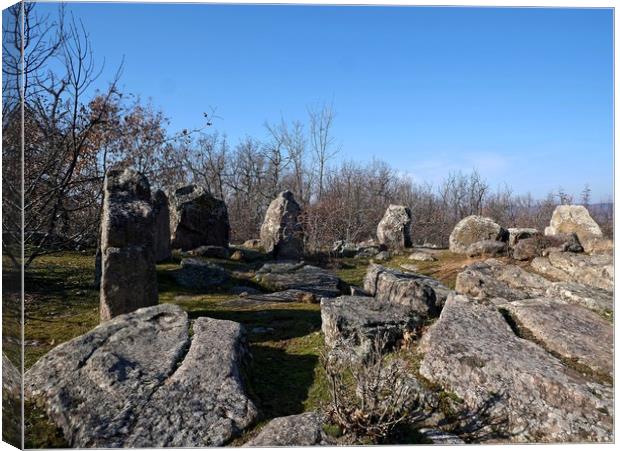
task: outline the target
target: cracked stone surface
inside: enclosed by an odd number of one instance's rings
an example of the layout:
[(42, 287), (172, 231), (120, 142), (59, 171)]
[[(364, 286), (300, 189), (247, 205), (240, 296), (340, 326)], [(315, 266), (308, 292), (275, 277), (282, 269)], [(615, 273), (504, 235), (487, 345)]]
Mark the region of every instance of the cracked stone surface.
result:
[(307, 264), (303, 263), (269, 263), (262, 266), (256, 274), (255, 281), (265, 288), (271, 291), (279, 291), (296, 290), (311, 293), (319, 297), (335, 297), (340, 295), (342, 283), (340, 279), (334, 274), (324, 269)]
[(478, 262), (468, 266), (457, 275), (455, 286), (456, 291), (476, 299), (504, 298), (509, 301), (543, 296), (551, 283), (542, 276), (529, 272), (515, 265), (507, 265), (495, 259), (489, 259), (483, 262)]
[(613, 293), (614, 292), (573, 282), (554, 282), (546, 291), (546, 297), (558, 298), (570, 303), (579, 305), (600, 313), (607, 313), (614, 310), (614, 304)]
[(404, 305), (422, 316), (433, 316), (439, 313), (444, 302), (451, 290), (433, 278), (411, 272), (400, 271), (372, 263), (368, 268), (364, 281), (364, 290), (379, 301), (384, 302)]
[(460, 397), (469, 412), (470, 422), (480, 422), (480, 440), (501, 440), (517, 442), (546, 442), (613, 441), (613, 387), (596, 382), (568, 367), (535, 343), (518, 337), (497, 309), (461, 295), (450, 295), (437, 322), (431, 326), (420, 342), (420, 350), (424, 355), (420, 369), (422, 376)]
[(575, 282), (610, 291), (613, 291), (614, 278), (613, 269), (613, 255), (594, 255), (580, 254), (568, 252), (552, 252), (546, 257), (537, 257), (532, 261), (531, 266), (535, 271), (561, 281)]
[(555, 355), (587, 367), (592, 371), (604, 374), (610, 381), (613, 370), (613, 326), (598, 315), (583, 307), (566, 303), (560, 300), (547, 298), (534, 298), (509, 303), (502, 306), (516, 324), (521, 335), (529, 337)]
[(44, 405), (49, 417), (63, 430), (65, 437), (73, 447), (142, 447), (165, 446), (221, 446), (256, 419), (256, 409), (245, 394), (238, 370), (245, 355), (244, 331), (240, 325), (229, 321), (200, 318), (195, 321), (193, 339), (189, 339), (189, 321), (186, 313), (178, 306), (163, 304), (119, 316), (74, 339), (55, 348), (35, 363), (25, 376), (25, 396)]

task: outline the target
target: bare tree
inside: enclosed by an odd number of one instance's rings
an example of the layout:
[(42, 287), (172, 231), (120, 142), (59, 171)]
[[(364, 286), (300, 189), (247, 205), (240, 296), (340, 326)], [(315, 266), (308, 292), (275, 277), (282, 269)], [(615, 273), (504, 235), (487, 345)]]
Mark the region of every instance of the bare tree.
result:
[(333, 134), (333, 127), (335, 116), (336, 115), (333, 107), (333, 103), (308, 108), (310, 141), (316, 167), (318, 187), (318, 199), (322, 199), (323, 193), (324, 177), (328, 162), (341, 150), (336, 146)]

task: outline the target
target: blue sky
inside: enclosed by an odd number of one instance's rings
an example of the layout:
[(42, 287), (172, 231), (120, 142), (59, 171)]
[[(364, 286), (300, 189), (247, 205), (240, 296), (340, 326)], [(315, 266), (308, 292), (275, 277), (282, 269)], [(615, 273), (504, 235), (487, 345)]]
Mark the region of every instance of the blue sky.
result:
[[(148, 98), (172, 120), (172, 130), (201, 125), (202, 112), (217, 106), (216, 130), (227, 134), (233, 144), (246, 135), (265, 137), (264, 121), (306, 119), (306, 105), (333, 99), (337, 113), (335, 134), (342, 147), (340, 158), (367, 161), (379, 157), (418, 181), (438, 182), (451, 171), (477, 168), (494, 187), (505, 182), (516, 191), (541, 197), (559, 186), (578, 194), (587, 181), (592, 187), (594, 200), (607, 200), (613, 193), (613, 15), (612, 9), (585, 9), (269, 6), (118, 4), (69, 4), (68, 9), (81, 19), (90, 33), (96, 57), (107, 60), (103, 83), (125, 55), (125, 67), (121, 84), (125, 90)], [(40, 5), (40, 10), (57, 8), (54, 4)]]

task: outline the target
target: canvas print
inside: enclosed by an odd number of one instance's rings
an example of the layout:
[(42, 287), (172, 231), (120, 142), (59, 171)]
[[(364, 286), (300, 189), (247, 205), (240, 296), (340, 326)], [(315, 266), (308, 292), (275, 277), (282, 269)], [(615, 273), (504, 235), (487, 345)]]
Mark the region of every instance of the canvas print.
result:
[(33, 2), (27, 0), (3, 8), (2, 99), (2, 439), (17, 448), (87, 448), (240, 447), (428, 444), (613, 443), (614, 389), (613, 8), (545, 8), (227, 4)]

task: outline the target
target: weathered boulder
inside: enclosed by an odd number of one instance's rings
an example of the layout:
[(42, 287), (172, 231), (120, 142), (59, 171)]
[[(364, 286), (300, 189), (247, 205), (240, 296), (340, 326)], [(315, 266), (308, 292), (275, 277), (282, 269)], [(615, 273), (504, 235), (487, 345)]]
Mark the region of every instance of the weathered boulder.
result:
[(185, 253), (184, 254), (190, 257), (199, 257), (210, 258), (227, 259), (230, 255), (230, 251), (228, 247), (209, 245), (201, 246), (195, 249), (190, 250)]
[(613, 266), (613, 255), (591, 255), (563, 252), (550, 252), (547, 257), (537, 257), (532, 261), (531, 266), (535, 271), (560, 281), (575, 282), (599, 288), (613, 292), (614, 281)]
[(583, 248), (586, 253), (593, 254), (613, 254), (614, 246), (612, 240), (604, 238), (597, 236), (588, 236), (583, 238)]
[(404, 305), (421, 316), (425, 317), (437, 315), (441, 309), (450, 290), (438, 281), (424, 275), (400, 271), (371, 263), (368, 268), (364, 281), (364, 290), (381, 302)]
[(160, 262), (169, 259), (171, 256), (170, 237), (170, 213), (168, 203), (168, 198), (162, 190), (158, 190), (153, 195), (152, 201), (154, 222), (154, 257), (156, 262)]
[(485, 256), (494, 257), (504, 255), (507, 251), (507, 245), (505, 242), (493, 240), (483, 240), (471, 244), (467, 249), (466, 255), (469, 257)]
[(330, 350), (339, 347), (348, 349), (360, 357), (367, 355), (373, 348), (377, 340), (387, 350), (391, 349), (408, 334), (412, 334), (421, 323), (421, 317), (405, 305), (383, 302), (371, 297), (361, 296), (343, 296), (336, 298), (322, 298), (321, 303), (321, 309), (322, 331), (324, 335), (326, 345)]
[(518, 442), (558, 442), (613, 441), (613, 390), (610, 386), (598, 383), (567, 367), (533, 342), (517, 337), (494, 306), (485, 305), (461, 295), (450, 295), (438, 321), (433, 324), (421, 340), (420, 350), (424, 355), (420, 369), (421, 375), (461, 398), (468, 417), (481, 423), (479, 440), (506, 440)]
[(343, 284), (341, 280), (334, 274), (324, 269), (303, 263), (269, 263), (264, 265), (256, 272), (255, 281), (264, 288), (271, 291), (283, 291), (293, 289), (311, 293), (319, 297), (335, 297), (340, 295)]
[(583, 306), (600, 314), (608, 314), (614, 310), (613, 292), (594, 287), (572, 282), (555, 282), (550, 285), (545, 294), (546, 297), (558, 298), (569, 303)]
[(301, 222), (301, 208), (294, 198), (293, 193), (289, 191), (283, 191), (270, 204), (266, 213), (265, 218), (260, 231), (260, 239), (265, 252), (272, 253), (275, 258), (280, 259), (300, 260), (303, 256), (303, 228)]
[(169, 198), (170, 212), (171, 247), (185, 251), (197, 248), (204, 245), (211, 245), (229, 247), (230, 229), (227, 207), (223, 201), (214, 197), (202, 187), (194, 185), (189, 185), (177, 189)]
[(524, 239), (531, 238), (539, 234), (538, 230), (534, 228), (509, 228), (507, 229), (509, 236), (508, 241), (508, 245), (512, 248), (520, 241)]
[(574, 252), (576, 253), (583, 252), (583, 249), (576, 234), (572, 233), (568, 234), (561, 234), (549, 236), (537, 235), (532, 237), (519, 240), (512, 250), (512, 255), (515, 260), (529, 260), (539, 256), (544, 256), (554, 251), (563, 252)]
[(109, 169), (104, 180), (104, 196), (101, 231), (102, 270), (100, 296), (100, 319), (104, 321), (121, 314), (133, 311), (139, 308), (157, 304), (158, 298), (155, 261), (153, 252), (154, 226), (149, 183), (145, 176), (131, 169)]
[(602, 237), (602, 232), (598, 224), (594, 221), (585, 207), (580, 205), (559, 205), (554, 211), (549, 226), (545, 228), (545, 235), (552, 235), (570, 233), (576, 233), (581, 243), (588, 238), (593, 236)]
[(246, 394), (242, 378), (242, 369), (245, 360), (249, 355), (244, 328), (239, 323), (202, 317), (194, 320), (192, 343), (181, 365), (151, 397), (142, 409), (126, 443), (126, 447), (199, 447), (222, 446), (253, 423), (257, 417), (257, 409)]
[(489, 218), (473, 215), (461, 220), (454, 228), (449, 238), (449, 248), (451, 252), (463, 254), (467, 253), (469, 246), (474, 243), (486, 240), (490, 240), (506, 242), (509, 236), (508, 231), (503, 228)]
[(575, 365), (587, 367), (589, 371), (601, 375), (602, 379), (611, 383), (613, 367), (613, 326), (598, 315), (583, 307), (567, 303), (560, 300), (549, 298), (535, 298), (513, 302), (502, 305), (502, 310), (507, 313), (518, 330), (520, 336), (531, 339), (553, 354)]
[(258, 435), (244, 444), (243, 447), (271, 447), (282, 446), (286, 447), (301, 446), (331, 445), (333, 442), (323, 430), (322, 426), (323, 422), (320, 414), (313, 412), (307, 412), (300, 414), (276, 418), (272, 420), (260, 431)]
[(549, 253), (554, 251), (567, 252), (580, 253), (584, 250), (579, 240), (578, 236), (574, 233), (570, 233), (566, 234), (561, 234), (546, 236), (539, 236), (535, 237), (542, 251), (541, 253), (544, 257)]
[(242, 325), (228, 321), (200, 318), (194, 322), (193, 336), (190, 341), (188, 315), (177, 305), (163, 304), (116, 317), (85, 334), (58, 346), (36, 362), (26, 374), (25, 394), (28, 399), (43, 403), (48, 415), (63, 431), (71, 447), (194, 447), (221, 446), (256, 420), (256, 408), (245, 394), (239, 371), (247, 353)]
[(178, 284), (184, 287), (194, 289), (206, 289), (211, 287), (218, 286), (226, 282), (230, 279), (230, 274), (223, 268), (213, 263), (193, 258), (186, 258), (181, 261), (181, 268), (172, 272), (172, 275)]
[(411, 212), (409, 208), (401, 205), (389, 205), (383, 217), (377, 227), (377, 238), (379, 243), (386, 246), (390, 249), (402, 249), (406, 247), (411, 247), (412, 244), (410, 232), (411, 222)]
[(481, 300), (485, 299), (502, 298), (509, 301), (543, 296), (551, 283), (539, 275), (528, 272), (515, 265), (506, 265), (494, 259), (489, 259), (484, 262), (478, 262), (468, 266), (456, 276), (455, 290), (459, 293), (467, 295), (472, 298)]
[(428, 262), (433, 262), (438, 260), (435, 256), (428, 252), (420, 251), (414, 251), (408, 257), (410, 260)]
[(512, 250), (512, 257), (516, 260), (522, 261), (526, 260), (530, 260), (541, 255), (541, 251), (538, 240), (535, 238), (527, 238), (518, 241), (514, 246)]

